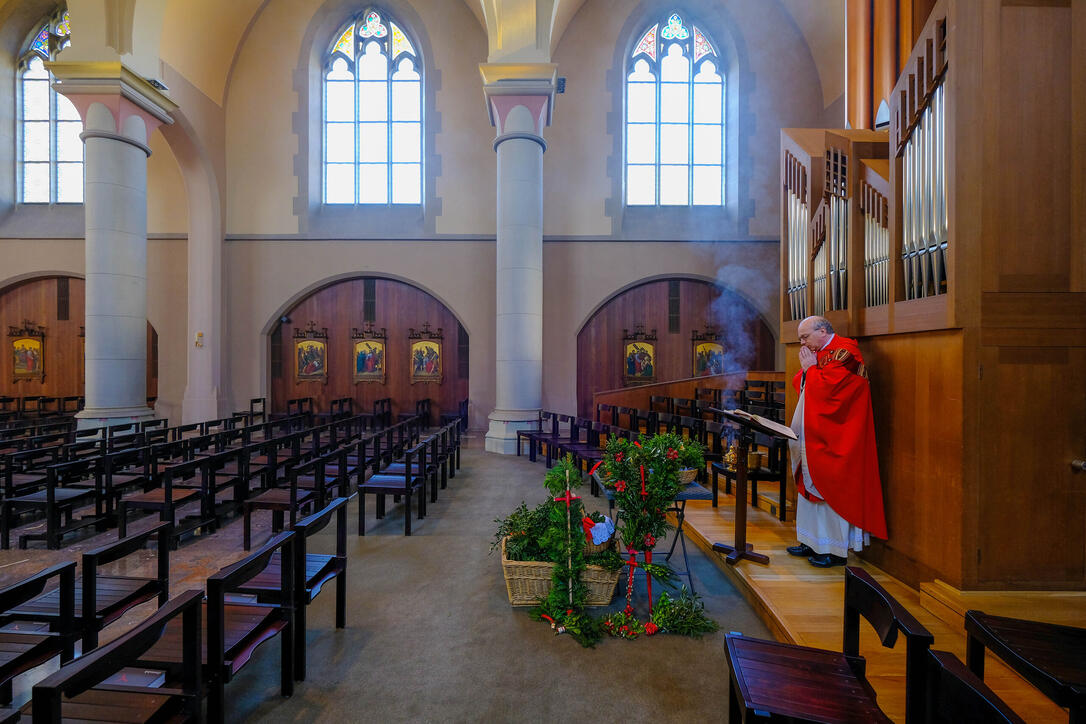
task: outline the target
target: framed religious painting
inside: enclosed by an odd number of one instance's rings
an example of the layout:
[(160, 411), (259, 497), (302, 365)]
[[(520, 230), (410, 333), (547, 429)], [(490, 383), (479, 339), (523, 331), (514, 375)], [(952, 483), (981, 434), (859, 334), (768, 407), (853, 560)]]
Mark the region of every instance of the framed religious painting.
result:
[(418, 332), (413, 328), (409, 328), (410, 356), (410, 384), (423, 383), (442, 383), (442, 344), (443, 336), (441, 327), (432, 332), (427, 321)]
[(295, 329), (294, 334), (295, 382), (310, 382), (315, 381), (326, 383), (328, 371), (327, 343), (328, 339), (327, 328), (316, 329), (316, 323), (311, 321), (305, 330)]
[(387, 336), (385, 328), (375, 329), (371, 323), (367, 323), (364, 329), (352, 328), (353, 351), (352, 358), (354, 382), (371, 382), (384, 384), (386, 377), (386, 364)]
[(725, 349), (721, 341), (722, 337), (719, 331), (707, 327), (705, 332), (693, 331), (692, 336), (692, 343), (693, 377), (705, 377), (723, 374)]
[(656, 350), (656, 330), (646, 333), (642, 325), (638, 325), (633, 333), (623, 330), (623, 380), (626, 385), (651, 382), (656, 381), (656, 369), (657, 365)]
[(21, 380), (31, 381), (36, 380), (40, 382), (44, 380), (45, 370), (45, 357), (44, 353), (46, 328), (25, 319), (22, 327), (9, 326), (9, 335), (13, 358), (13, 381), (17, 382)]

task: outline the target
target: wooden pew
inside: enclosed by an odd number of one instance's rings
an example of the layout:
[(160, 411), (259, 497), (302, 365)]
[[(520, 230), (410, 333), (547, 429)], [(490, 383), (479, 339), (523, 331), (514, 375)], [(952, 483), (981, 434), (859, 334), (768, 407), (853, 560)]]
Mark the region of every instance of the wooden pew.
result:
[[(81, 573), (82, 583), (75, 591), (75, 612), (70, 618), (82, 636), (84, 654), (98, 646), (98, 633), (133, 607), (156, 598), (160, 606), (167, 600), (169, 589), (170, 524), (161, 523), (145, 531), (83, 553)], [(62, 600), (63, 588), (54, 588), (8, 611), (7, 614), (22, 620), (43, 622), (57, 628), (64, 619)], [(100, 573), (100, 567), (118, 561), (139, 551), (153, 538), (157, 544), (157, 572), (155, 577), (124, 576)]]
[(866, 662), (859, 654), (859, 621), (861, 616), (871, 624), (883, 646), (893, 648), (900, 632), (906, 637), (906, 724), (923, 723), (926, 655), (934, 640), (931, 634), (863, 569), (849, 566), (845, 570), (845, 613), (842, 651), (838, 652), (753, 638), (729, 632), (725, 638), (725, 650), (731, 671), (729, 721), (736, 724), (750, 720), (783, 719), (790, 717), (794, 720), (891, 722), (875, 703), (875, 694), (865, 678)]
[[(280, 687), (282, 696), (292, 696), (294, 687), (294, 603), (292, 598), (273, 604), (227, 602), (227, 593), (236, 593), (249, 581), (268, 567), (272, 557), (278, 552), (281, 560), (280, 589), (289, 591), (294, 589), (295, 533), (287, 532), (276, 537), (256, 552), (208, 577), (207, 596), (203, 609), (204, 635), (203, 679), (208, 695), (207, 715), (210, 722), (224, 722), (226, 714), (225, 687), (251, 659), (257, 646), (281, 634), (280, 670)], [(186, 637), (181, 625), (175, 620), (168, 623), (160, 640), (140, 657), (139, 665), (153, 668), (175, 670), (184, 664), (186, 649), (201, 638)]]
[[(12, 696), (12, 679), (19, 674), (34, 668), (58, 655), (64, 663), (74, 658), (75, 627), (75, 579), (76, 563), (72, 561), (47, 568), (21, 581), (0, 589), (0, 663), (0, 703), (10, 704)], [(52, 625), (39, 626), (32, 622), (22, 621), (8, 612), (41, 595), (54, 578), (59, 580), (58, 596), (60, 616)]]
[[(427, 452), (427, 443), (421, 443), (406, 450), (403, 455), (403, 474), (393, 475), (382, 472), (376, 472), (366, 480), (360, 474), (357, 489), (359, 497), (358, 526), (358, 536), (365, 536), (365, 494), (377, 495), (376, 514), (379, 519), (384, 516), (385, 495), (404, 496), (404, 535), (411, 535), (411, 501), (414, 494), (418, 492), (417, 515), (418, 519), (424, 519), (426, 512), (426, 497), (425, 492), (426, 474), (418, 472), (427, 470), (426, 456)], [(381, 436), (373, 438), (378, 447), (374, 452), (374, 460), (379, 462), (382, 455), (380, 448)]]
[[(53, 464), (46, 468), (47, 475), (44, 488), (5, 499), (0, 504), (0, 547), (7, 550), (10, 545), (10, 528), (15, 515), (21, 511), (42, 511), (46, 520), (46, 529), (44, 533), (26, 533), (20, 536), (19, 547), (25, 550), (30, 540), (43, 539), (48, 549), (59, 549), (63, 534), (93, 525), (98, 526), (105, 522), (105, 500), (101, 476), (100, 457)], [(91, 503), (95, 504), (95, 514), (74, 520), (74, 510)]]
[[(52, 724), (64, 721), (133, 722), (167, 721), (176, 722), (202, 721), (202, 682), (200, 674), (200, 644), (202, 604), (202, 591), (189, 590), (171, 600), (150, 617), (112, 642), (65, 666), (33, 687), (31, 701), (23, 710), (35, 724)], [(177, 618), (181, 617), (182, 645), (180, 664), (171, 674), (168, 687), (152, 688), (111, 683), (121, 669), (137, 664), (141, 656), (157, 643)]]
[[(293, 592), (295, 617), (294, 633), (295, 677), (298, 682), (306, 679), (306, 608), (332, 579), (336, 580), (335, 628), (345, 628), (346, 619), (346, 518), (348, 498), (339, 496), (322, 509), (291, 526), (295, 534), (295, 561), (296, 585)], [(276, 603), (282, 600), (281, 574), (282, 556), (275, 554), (266, 568), (239, 588), (240, 592), (256, 595), (259, 601)], [(307, 553), (307, 539), (325, 528), (334, 515), (336, 519), (336, 535), (335, 554)]]

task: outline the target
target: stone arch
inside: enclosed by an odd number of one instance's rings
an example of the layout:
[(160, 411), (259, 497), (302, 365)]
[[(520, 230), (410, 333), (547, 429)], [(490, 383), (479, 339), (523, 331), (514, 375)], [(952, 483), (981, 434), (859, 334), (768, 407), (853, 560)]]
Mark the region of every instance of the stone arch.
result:
[[(327, 409), (333, 400), (348, 397), (355, 401), (356, 409), (369, 409), (376, 399), (392, 398), (394, 410), (411, 411), (415, 400), (428, 396), (441, 413), (456, 409), (459, 402), (470, 396), (470, 335), (461, 321), (461, 316), (445, 301), (412, 280), (385, 273), (354, 272), (334, 275), (303, 287), (277, 306), (273, 315), (262, 324), (260, 346), (266, 351), (267, 395), (272, 410), (285, 411), (289, 399), (312, 396), (317, 410)], [(363, 319), (364, 297), (371, 292), (375, 306), (374, 329), (386, 328), (384, 373), (379, 381), (355, 380), (354, 362), (361, 360), (350, 331), (367, 326)], [(318, 330), (327, 329), (325, 378), (319, 384), (296, 378), (294, 334), (313, 322)], [(441, 379), (439, 383), (415, 380), (411, 372), (412, 340), (407, 336), (408, 328), (443, 330), (440, 360)]]
[(321, 290), (347, 280), (366, 278), (386, 279), (409, 285), (431, 296), (450, 311), (469, 336), (472, 332), (461, 314), (440, 294), (431, 288), (410, 278), (399, 275), (376, 271), (370, 272), (351, 271), (322, 278), (300, 288), (292, 294), (277, 307), (275, 313), (266, 319), (260, 330), (262, 337), (271, 334), (275, 326), (285, 314), (303, 300)]
[(651, 282), (674, 279), (686, 279), (709, 283), (744, 300), (750, 307), (756, 311), (760, 319), (777, 335), (777, 325), (776, 314), (771, 310), (765, 309), (760, 302), (764, 300), (757, 299), (745, 291), (723, 283), (715, 277), (693, 273), (662, 273), (639, 278), (629, 282), (604, 295), (580, 321), (576, 328), (578, 335), (597, 313), (610, 302), (627, 291)]
[(720, 279), (694, 273), (652, 275), (624, 285), (601, 300), (576, 330), (576, 403), (579, 416), (591, 416), (592, 393), (621, 388), (631, 383), (623, 376), (628, 361), (622, 340), (625, 332), (643, 331), (656, 336), (643, 343), (656, 346), (651, 353), (652, 370), (651, 381), (658, 383), (691, 378), (696, 372), (691, 332), (713, 326), (720, 334), (719, 341), (723, 346), (722, 367), (728, 372), (750, 369), (774, 369), (777, 343), (773, 326), (747, 295), (728, 286)]

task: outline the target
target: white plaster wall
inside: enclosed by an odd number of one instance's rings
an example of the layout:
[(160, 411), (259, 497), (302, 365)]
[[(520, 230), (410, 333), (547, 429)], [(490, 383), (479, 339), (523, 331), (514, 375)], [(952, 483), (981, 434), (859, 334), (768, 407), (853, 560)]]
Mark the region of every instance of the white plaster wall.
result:
[(187, 375), (187, 304), (188, 284), (186, 274), (188, 246), (186, 239), (148, 240), (147, 299), (147, 316), (159, 335), (159, 374), (156, 416), (168, 418), (172, 424), (180, 424), (181, 404), (184, 394)]
[(155, 130), (151, 135), (148, 144), (153, 153), (147, 160), (147, 208), (148, 234), (186, 235), (188, 229), (188, 213), (186, 192), (183, 178), (177, 161), (172, 151), (159, 130)]
[[(609, 235), (613, 227), (604, 207), (614, 194), (608, 163), (618, 163), (613, 133), (622, 134), (622, 117), (615, 111), (623, 92), (624, 68), (615, 67), (616, 48), (630, 40), (622, 34), (630, 17), (637, 19), (636, 27), (651, 17), (660, 17), (674, 9), (663, 2), (619, 0), (588, 0), (572, 19), (553, 56), (559, 75), (567, 77), (567, 93), (557, 96), (552, 125), (544, 134), (549, 144), (544, 163), (545, 234), (550, 235)], [(754, 207), (748, 233), (754, 237), (779, 236), (779, 140), (781, 127), (816, 127), (824, 117), (820, 78), (805, 39), (788, 12), (778, 2), (739, 0), (688, 0), (684, 17), (696, 19), (720, 46), (734, 45), (741, 58), (741, 70), (728, 76), (729, 87), (740, 88), (737, 142), (726, 149), (726, 162), (744, 170), (747, 176), (740, 181)], [(838, 0), (827, 1), (827, 11), (839, 13), (842, 25), (845, 19)], [(684, 238), (684, 227), (675, 228), (675, 239)], [(686, 238), (717, 238), (710, 232)]]
[[(294, 86), (305, 30), (324, 1), (320, 0), (269, 3), (257, 18), (240, 49), (227, 91), (226, 112), (228, 180), (227, 231), (232, 234), (271, 235), (298, 232), (298, 221), (293, 212), (294, 199), (298, 194), (298, 181), (293, 163), (300, 142), (292, 126), (300, 104)], [(486, 60), (486, 37), (473, 15), (463, 4), (440, 0), (417, 0), (409, 5), (421, 18), (424, 27), (415, 29), (419, 35), (426, 34), (432, 46), (431, 66), (440, 69), (439, 78), (430, 78), (431, 88), (439, 82), (435, 98), (440, 118), (425, 120), (440, 124), (435, 141), (441, 172), (435, 183), (442, 211), (436, 222), (436, 232), (452, 234), (494, 234), (495, 160), (491, 142), (494, 137), (482, 93), (478, 64)], [(388, 5), (394, 14), (398, 3)]]

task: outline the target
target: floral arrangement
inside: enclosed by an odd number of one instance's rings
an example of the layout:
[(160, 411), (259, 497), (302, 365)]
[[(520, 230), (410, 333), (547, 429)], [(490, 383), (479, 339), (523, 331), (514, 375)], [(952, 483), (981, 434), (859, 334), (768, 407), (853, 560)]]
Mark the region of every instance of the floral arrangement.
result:
[(604, 459), (593, 468), (593, 472), (600, 471), (600, 477), (606, 487), (613, 491), (621, 519), (619, 529), (624, 547), (628, 550), (641, 551), (652, 550), (657, 540), (665, 536), (671, 527), (666, 520), (666, 511), (681, 488), (678, 472), (682, 468), (704, 468), (704, 448), (697, 441), (687, 440), (676, 434), (667, 433), (632, 441), (617, 436), (608, 439)]
[[(654, 614), (651, 585), (654, 579), (668, 586), (674, 586), (675, 573), (669, 566), (652, 563), (652, 552), (658, 540), (663, 538), (671, 527), (666, 518), (666, 513), (676, 495), (683, 488), (678, 475), (681, 468), (704, 468), (704, 448), (696, 441), (686, 440), (677, 434), (669, 433), (647, 437), (643, 435), (636, 442), (613, 436), (607, 443), (603, 460), (592, 469), (593, 473), (600, 471), (600, 479), (613, 494), (620, 513), (619, 533), (628, 555), (627, 604), (622, 612), (611, 614), (604, 619), (603, 628), (610, 635), (630, 639), (644, 633), (650, 636), (667, 627), (654, 619), (643, 625), (636, 619), (632, 605), (635, 569), (639, 567), (646, 573), (650, 615)], [(698, 613), (708, 627), (716, 625), (698, 609)], [(661, 597), (669, 606), (672, 601), (665, 592)], [(644, 560), (638, 563), (638, 552)]]

